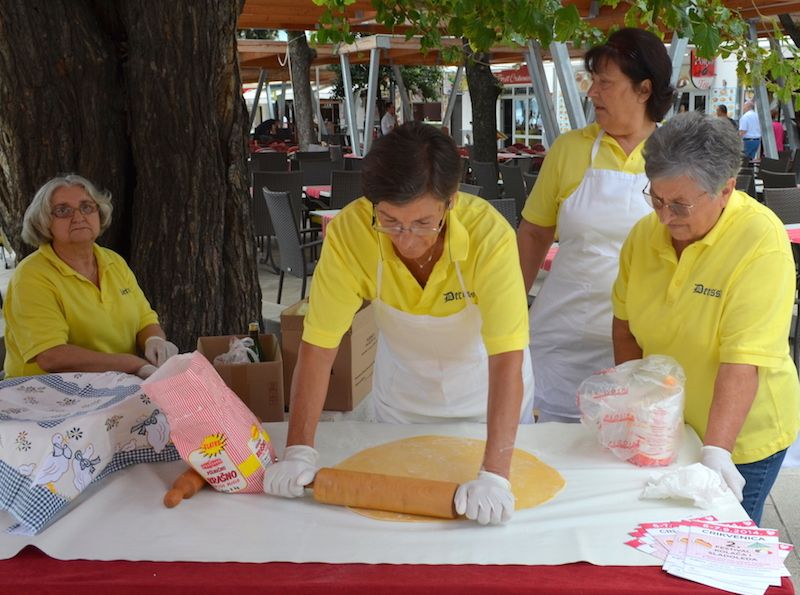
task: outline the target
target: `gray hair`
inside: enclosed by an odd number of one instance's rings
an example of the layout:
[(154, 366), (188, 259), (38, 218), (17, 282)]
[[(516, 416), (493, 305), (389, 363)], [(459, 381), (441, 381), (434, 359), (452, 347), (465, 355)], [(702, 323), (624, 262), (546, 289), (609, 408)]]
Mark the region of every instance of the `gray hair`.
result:
[(77, 174), (68, 174), (53, 178), (44, 184), (36, 193), (24, 215), (21, 237), (24, 242), (32, 246), (37, 247), (52, 241), (52, 236), (50, 229), (53, 218), (51, 200), (52, 196), (60, 187), (79, 186), (83, 187), (91, 199), (98, 205), (100, 220), (100, 233), (104, 232), (110, 224), (113, 207), (110, 193), (101, 191), (89, 180)]
[(730, 178), (735, 178), (741, 166), (742, 152), (743, 145), (737, 131), (724, 119), (703, 114), (695, 111), (676, 115), (653, 133), (645, 142), (643, 153), (645, 160), (645, 170), (649, 180), (686, 176), (692, 179), (705, 191), (713, 195), (717, 194)]

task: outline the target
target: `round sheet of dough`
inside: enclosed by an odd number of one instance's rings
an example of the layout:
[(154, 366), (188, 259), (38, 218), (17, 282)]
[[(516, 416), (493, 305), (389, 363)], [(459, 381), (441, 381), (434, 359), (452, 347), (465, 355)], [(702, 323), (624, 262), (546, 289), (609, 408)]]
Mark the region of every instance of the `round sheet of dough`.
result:
[[(482, 463), (485, 444), (483, 440), (448, 436), (429, 435), (408, 438), (387, 443), (361, 451), (338, 464), (336, 468), (358, 471), (465, 483), (475, 479)], [(553, 498), (565, 485), (564, 478), (555, 470), (524, 450), (514, 449), (510, 475), (517, 510), (537, 506)], [(397, 513), (353, 508), (359, 514), (380, 520), (403, 521), (442, 521), (433, 518)]]

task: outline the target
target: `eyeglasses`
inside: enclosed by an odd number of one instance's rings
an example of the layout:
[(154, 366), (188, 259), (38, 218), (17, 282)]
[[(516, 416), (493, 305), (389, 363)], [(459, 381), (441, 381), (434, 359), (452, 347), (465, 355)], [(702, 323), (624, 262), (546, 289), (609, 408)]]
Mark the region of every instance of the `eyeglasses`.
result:
[(80, 203), (77, 208), (62, 204), (56, 205), (50, 213), (57, 218), (65, 219), (73, 217), (76, 210), (80, 212), (82, 215), (87, 216), (97, 212), (99, 207), (96, 203), (85, 201)]
[(434, 227), (411, 226), (407, 227), (400, 225), (396, 225), (386, 226), (382, 225), (378, 222), (377, 213), (373, 206), (373, 217), (372, 226), (377, 232), (389, 235), (399, 235), (406, 232), (416, 236), (429, 236), (438, 234), (443, 229), (446, 215), (449, 207), (446, 208), (438, 225)]
[[(691, 213), (691, 209), (695, 207), (697, 203), (688, 204), (677, 202), (672, 202), (668, 203), (663, 199), (651, 192), (649, 183), (643, 190), (642, 192), (649, 205), (655, 210), (660, 210), (666, 207), (670, 210), (673, 215), (679, 218), (687, 218)], [(708, 193), (704, 192), (697, 196), (695, 200)]]

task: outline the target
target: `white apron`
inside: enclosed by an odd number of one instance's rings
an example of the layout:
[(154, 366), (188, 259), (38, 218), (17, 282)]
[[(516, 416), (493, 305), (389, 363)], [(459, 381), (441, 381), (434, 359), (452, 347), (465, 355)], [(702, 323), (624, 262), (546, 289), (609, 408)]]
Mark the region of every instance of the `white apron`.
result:
[(579, 419), (576, 397), (578, 385), (595, 371), (613, 366), (611, 289), (617, 275), (619, 254), (623, 243), (633, 225), (652, 210), (644, 199), (642, 192), (647, 182), (646, 174), (631, 174), (619, 171), (593, 168), (594, 162), (604, 132), (602, 130), (593, 144), (590, 165), (577, 189), (563, 202), (558, 215), (558, 233), (559, 249), (548, 275), (531, 308), (531, 348), (535, 378), (535, 407), (548, 415)]
[[(480, 333), (482, 321), (479, 309), (468, 296), (458, 263), (454, 263), (467, 306), (459, 312), (445, 317), (411, 314), (390, 306), (380, 299), (382, 282), (383, 262), (378, 260), (376, 299), (372, 302), (379, 331), (371, 400), (376, 421), (392, 423), (430, 423), (459, 421), (486, 422), (488, 398), (488, 356)], [(526, 348), (523, 361), (523, 402), (521, 410), (521, 423), (532, 423), (533, 377), (530, 355)]]

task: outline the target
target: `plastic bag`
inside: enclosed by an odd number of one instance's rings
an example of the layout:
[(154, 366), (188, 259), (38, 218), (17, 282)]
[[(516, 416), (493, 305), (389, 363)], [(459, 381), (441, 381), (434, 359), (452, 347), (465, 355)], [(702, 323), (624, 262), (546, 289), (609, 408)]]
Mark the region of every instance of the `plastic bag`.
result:
[(630, 361), (613, 368), (601, 371), (586, 379), (578, 388), (578, 405), (581, 412), (581, 422), (596, 431), (600, 443), (611, 450), (619, 458), (640, 466), (667, 466), (675, 460), (683, 433), (683, 414), (685, 375), (679, 363), (671, 357), (662, 355), (652, 355), (643, 359)]
[(182, 458), (192, 466), (216, 490), (226, 492), (263, 492), (264, 469), (277, 460), (269, 437), (255, 416), (226, 385), (205, 357), (198, 352), (171, 357), (143, 384), (148, 395), (165, 413), (170, 424), (171, 438)]
[(248, 337), (241, 338), (231, 337), (228, 352), (221, 354), (214, 358), (213, 364), (234, 364), (256, 362), (260, 361), (258, 355), (253, 348), (254, 344), (252, 338)]

